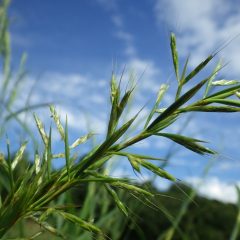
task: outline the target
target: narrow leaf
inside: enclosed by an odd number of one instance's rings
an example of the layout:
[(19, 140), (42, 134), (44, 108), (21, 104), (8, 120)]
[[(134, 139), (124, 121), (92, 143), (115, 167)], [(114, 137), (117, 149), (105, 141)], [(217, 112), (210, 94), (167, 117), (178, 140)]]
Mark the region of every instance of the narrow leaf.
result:
[(190, 150), (195, 152), (199, 154), (203, 154), (207, 153), (211, 154), (215, 154), (215, 152), (197, 143), (199, 142), (203, 142), (204, 141), (200, 140), (176, 134), (164, 133), (158, 133), (154, 135), (165, 137), (168, 138), (177, 143), (189, 149)]
[(144, 126), (144, 130), (147, 127), (153, 116), (156, 111), (157, 107), (158, 109), (159, 104), (164, 96), (166, 92), (169, 87), (168, 85), (164, 84), (163, 83), (160, 87), (157, 97), (157, 99), (154, 106), (151, 111)]
[(65, 155), (66, 165), (68, 176), (69, 181), (70, 179), (70, 152), (69, 147), (68, 132), (68, 126), (67, 115), (66, 117), (65, 128), (65, 132), (64, 136), (65, 136), (64, 140), (65, 146)]
[(205, 90), (204, 97), (205, 97), (207, 96), (210, 89), (213, 84), (214, 86), (213, 81), (220, 70), (222, 66), (221, 61), (219, 61), (214, 70), (213, 73), (212, 77), (209, 79)]
[(224, 99), (222, 98), (226, 98), (233, 95), (240, 89), (240, 85), (236, 85), (238, 86), (234, 86), (223, 90), (215, 93), (211, 95), (210, 95), (204, 99), (217, 98), (219, 99), (220, 98)]
[(203, 69), (204, 69), (205, 66), (212, 60), (215, 55), (210, 55), (202, 62), (191, 72), (187, 75), (183, 82), (184, 84), (186, 83), (194, 77)]
[(194, 96), (208, 80), (211, 76), (206, 79), (203, 80), (183, 95), (171, 105), (159, 116), (153, 121), (147, 129), (147, 130), (151, 130), (155, 125), (171, 115), (181, 106)]
[(13, 171), (11, 161), (10, 145), (10, 142), (8, 138), (7, 141), (7, 158), (8, 170), (8, 174), (11, 190), (12, 194), (13, 192), (14, 186)]
[(80, 161), (79, 165), (78, 166), (79, 171), (81, 171), (85, 170), (92, 165), (95, 160), (95, 158), (101, 159), (100, 157), (104, 154), (107, 149), (112, 146), (115, 142), (119, 140), (122, 136), (129, 128), (138, 115), (137, 113), (134, 117), (127, 122), (121, 127), (117, 130), (104, 141), (94, 152), (88, 155)]
[(193, 111), (202, 112), (227, 112), (225, 113), (230, 112), (228, 113), (235, 112), (240, 112), (240, 109), (235, 107), (217, 106), (191, 106), (193, 107), (188, 107), (180, 109), (179, 111), (182, 112), (189, 112)]
[(185, 63), (182, 73), (180, 81), (181, 84), (183, 84), (185, 77), (186, 73), (189, 60), (189, 56), (188, 56)]
[(227, 105), (236, 107), (240, 107), (240, 102), (239, 100), (227, 99), (220, 99), (212, 98), (214, 99), (210, 99), (206, 102), (213, 103), (217, 103)]
[(4, 119), (5, 122), (9, 121), (10, 119), (15, 118), (22, 113), (27, 112), (34, 109), (41, 108), (49, 106), (49, 103), (39, 103), (41, 104), (36, 104), (28, 106), (24, 106), (24, 107), (19, 109), (14, 112), (8, 111), (10, 112)]
[(49, 135), (48, 138), (48, 142), (46, 150), (47, 152), (46, 151), (47, 157), (47, 164), (48, 178), (50, 179), (51, 170), (52, 166), (51, 167), (52, 162), (51, 164), (52, 156), (51, 143), (52, 129), (50, 125)]

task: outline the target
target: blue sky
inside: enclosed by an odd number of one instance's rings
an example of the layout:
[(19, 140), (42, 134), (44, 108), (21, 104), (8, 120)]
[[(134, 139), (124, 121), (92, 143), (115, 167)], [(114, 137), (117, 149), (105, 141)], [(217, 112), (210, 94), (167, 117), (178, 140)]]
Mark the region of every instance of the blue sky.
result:
[[(28, 54), (27, 68), (29, 72), (21, 92), (25, 96), (34, 84), (35, 88), (31, 99), (32, 103), (43, 102), (58, 102), (57, 108), (63, 117), (68, 114), (72, 140), (85, 132), (88, 124), (103, 137), (109, 106), (109, 83), (113, 62), (117, 64), (118, 74), (127, 65), (126, 78), (131, 74), (137, 79), (144, 73), (139, 83), (138, 88), (131, 112), (136, 112), (144, 104), (149, 101), (143, 113), (148, 112), (161, 84), (168, 82), (170, 86), (170, 90), (163, 102), (163, 107), (171, 103), (176, 85), (174, 77), (169, 46), (169, 35), (172, 30), (176, 33), (179, 52), (181, 63), (191, 52), (190, 66), (194, 67), (208, 55), (222, 45), (232, 39), (231, 43), (219, 53), (214, 62), (222, 58), (224, 62), (228, 64), (219, 75), (219, 79), (239, 79), (240, 73), (240, 37), (236, 37), (240, 32), (240, 9), (236, 1), (217, 0), (205, 1), (203, 5), (201, 0), (140, 0), (136, 1), (116, 0), (97, 0), (47, 1), (13, 0), (11, 5), (10, 12), (12, 18), (11, 27), (13, 54), (13, 69), (17, 69), (19, 60), (23, 51)], [(213, 148), (219, 150), (221, 154), (214, 168), (210, 171), (208, 179), (201, 191), (208, 195), (214, 192), (215, 197), (223, 199), (222, 186), (229, 191), (227, 200), (232, 201), (236, 198), (233, 184), (240, 181), (239, 176), (240, 165), (239, 156), (240, 128), (238, 127), (239, 115), (196, 114), (184, 132), (186, 135), (209, 140)], [(178, 152), (171, 160), (168, 170), (180, 179), (197, 182), (208, 160), (197, 155), (178, 148)], [(161, 157), (165, 155), (170, 143), (155, 138), (139, 145), (135, 150)], [(173, 126), (171, 131), (176, 132), (185, 124), (184, 119)], [(39, 111), (39, 116), (47, 122), (50, 115), (48, 111)], [(124, 164), (123, 168), (130, 168)]]

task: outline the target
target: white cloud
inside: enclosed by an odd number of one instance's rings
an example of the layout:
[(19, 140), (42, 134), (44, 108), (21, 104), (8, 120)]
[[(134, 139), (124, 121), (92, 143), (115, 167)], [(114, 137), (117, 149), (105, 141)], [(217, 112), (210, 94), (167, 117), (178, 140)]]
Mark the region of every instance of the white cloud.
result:
[(123, 26), (123, 21), (120, 15), (113, 15), (112, 18), (112, 20), (116, 27), (122, 28)]
[(110, 11), (115, 11), (117, 8), (116, 0), (96, 0), (99, 4), (107, 10)]
[[(45, 101), (54, 101), (58, 102), (59, 101), (65, 104), (66, 102), (71, 103), (74, 105), (78, 104), (83, 106), (88, 102), (92, 100), (92, 97), (94, 97), (94, 103), (102, 103), (101, 97), (99, 94), (100, 90), (102, 94), (106, 93), (106, 82), (101, 79), (97, 79), (86, 76), (79, 74), (71, 73), (73, 74), (65, 74), (58, 72), (48, 72), (43, 75), (40, 80), (36, 82), (36, 86), (34, 90), (33, 98), (35, 98), (35, 101), (39, 100)], [(34, 77), (31, 76), (27, 78), (25, 86), (26, 91), (25, 94), (26, 96), (27, 88), (31, 88), (35, 81)]]
[[(217, 48), (240, 33), (239, 31), (240, 27), (240, 8), (236, 8), (236, 4), (231, 1), (218, 0), (204, 1), (204, 3), (199, 0), (188, 0), (182, 1), (174, 0), (170, 1), (166, 0), (158, 0), (156, 4), (156, 16), (159, 22), (159, 23), (166, 22), (170, 28), (180, 33), (177, 35), (177, 39), (179, 51), (185, 56), (191, 53), (191, 64), (196, 65)], [(240, 49), (240, 37), (238, 37), (227, 46), (220, 54), (227, 62), (231, 61), (229, 66), (224, 70), (226, 74), (230, 69), (232, 75), (237, 76), (240, 72), (239, 63), (240, 59), (239, 55)]]
[(133, 35), (126, 31), (122, 30), (123, 28), (124, 27), (119, 27), (118, 26), (119, 30), (117, 30), (115, 36), (116, 34), (116, 37), (123, 41), (125, 45), (125, 47), (124, 51), (125, 55), (129, 57), (133, 57), (137, 55), (137, 52), (135, 47), (134, 46), (133, 42), (134, 38), (133, 40)]
[(127, 66), (135, 73), (137, 81), (139, 78), (139, 89), (143, 91), (147, 91), (151, 93), (150, 94), (154, 92), (155, 94), (159, 90), (160, 84), (163, 83), (158, 80), (160, 77), (160, 71), (159, 69), (152, 60), (138, 58), (137, 57), (133, 58), (132, 58), (128, 61)]
[[(57, 106), (57, 110), (60, 115), (64, 124), (66, 115), (68, 116), (68, 120), (69, 128), (75, 131), (81, 131), (86, 132), (87, 127), (90, 126), (92, 130), (102, 134), (105, 130), (106, 118), (107, 113), (106, 109), (107, 105), (107, 99), (108, 89), (106, 89), (106, 82), (101, 79), (93, 78), (79, 74), (63, 74), (59, 72), (50, 72), (43, 74), (40, 80), (36, 82), (34, 76), (28, 76), (24, 83), (24, 91), (21, 91), (20, 100), (17, 101), (13, 109), (17, 109), (21, 108), (34, 84), (35, 84), (34, 91), (32, 92), (29, 105), (33, 105), (39, 103), (52, 103)], [(34, 109), (33, 111), (37, 113), (44, 123), (48, 126), (51, 120), (48, 108), (43, 109)], [(35, 125), (30, 113), (29, 117), (25, 118), (25, 114), (21, 114), (21, 119), (28, 122), (28, 125), (35, 130)]]
[(119, 30), (116, 34), (116, 36), (120, 39), (125, 40), (123, 41), (129, 42), (133, 40), (133, 37), (130, 33), (126, 32), (122, 31), (124, 30)]
[[(210, 177), (206, 179), (202, 182), (202, 179), (195, 177), (191, 178), (186, 179), (186, 181), (194, 187), (196, 187), (199, 194), (208, 198), (213, 199), (214, 199), (228, 203), (236, 203), (237, 201), (237, 193), (235, 187), (235, 185), (225, 182), (216, 177)], [(240, 183), (237, 184), (240, 185)]]
[(127, 57), (133, 57), (137, 55), (137, 51), (134, 45), (134, 39), (132, 34), (126, 30), (125, 23), (124, 25), (124, 20), (121, 14), (120, 13), (117, 1), (113, 0), (97, 0), (97, 1), (104, 9), (110, 13), (110, 18), (112, 21), (115, 27), (114, 32), (115, 30), (115, 36), (123, 42), (125, 46), (124, 47), (124, 52)]

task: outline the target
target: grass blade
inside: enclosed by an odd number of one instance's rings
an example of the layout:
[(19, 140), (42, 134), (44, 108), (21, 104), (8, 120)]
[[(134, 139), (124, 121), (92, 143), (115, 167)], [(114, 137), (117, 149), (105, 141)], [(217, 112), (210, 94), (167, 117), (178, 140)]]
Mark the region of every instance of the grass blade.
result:
[(8, 176), (10, 184), (10, 189), (12, 194), (14, 190), (14, 182), (13, 173), (11, 160), (10, 147), (10, 142), (8, 138), (7, 141), (7, 156), (8, 172)]
[(67, 115), (66, 117), (65, 128), (65, 132), (64, 136), (65, 136), (64, 140), (65, 148), (65, 155), (66, 165), (68, 177), (68, 180), (70, 180), (70, 152), (69, 147), (68, 132), (68, 124)]
[(159, 116), (153, 121), (147, 129), (148, 131), (152, 131), (151, 130), (155, 125), (171, 115), (172, 114), (181, 106), (184, 104), (196, 94), (201, 88), (209, 79), (211, 77), (207, 77), (209, 78), (203, 80), (183, 95), (171, 105)]
[(215, 93), (203, 99), (217, 98), (219, 99), (222, 98), (226, 98), (233, 95), (240, 89), (240, 85), (236, 85), (238, 86), (234, 86), (223, 90)]
[(203, 69), (204, 69), (207, 64), (212, 60), (215, 55), (214, 53), (214, 55), (210, 55), (203, 61), (191, 72), (184, 78), (183, 83), (184, 84), (186, 83), (194, 77)]
[(51, 164), (52, 156), (51, 143), (52, 133), (52, 129), (50, 125), (49, 135), (48, 138), (48, 142), (46, 150), (47, 160), (46, 158), (47, 162), (47, 166), (48, 178), (50, 180), (51, 171), (52, 165), (51, 167), (52, 162)]
[(190, 112), (194, 111), (199, 112), (227, 112), (225, 113), (239, 112), (240, 110), (240, 109), (235, 107), (217, 106), (193, 106), (189, 107), (183, 108), (178, 111), (183, 112)]
[(144, 126), (144, 129), (146, 129), (153, 116), (157, 109), (159, 105), (159, 104), (164, 96), (169, 87), (168, 85), (164, 84), (163, 83), (160, 87), (158, 94), (157, 99), (154, 106), (151, 111)]
[(198, 142), (202, 142), (204, 141), (200, 140), (176, 134), (164, 133), (158, 133), (155, 135), (165, 137), (172, 140), (173, 141), (189, 149), (190, 150), (199, 154), (203, 154), (207, 153), (211, 154), (215, 154), (215, 152), (197, 143)]
[(49, 106), (49, 103), (41, 103), (39, 104), (32, 105), (30, 106), (24, 107), (14, 112), (12, 112), (5, 117), (4, 120), (6, 122), (13, 118), (17, 118), (15, 117), (18, 116), (20, 114), (28, 111), (31, 110), (44, 107)]
[(206, 102), (209, 103), (217, 103), (227, 105), (236, 107), (240, 107), (240, 102), (239, 100), (225, 99), (220, 99), (212, 98), (214, 99), (210, 99)]
[(210, 78), (207, 84), (204, 95), (204, 98), (207, 96), (210, 89), (213, 84), (213, 81), (220, 70), (222, 66), (221, 61), (219, 61), (214, 70), (213, 73), (212, 77)]
[(189, 56), (188, 56), (184, 65), (184, 66), (181, 76), (180, 83), (183, 84), (185, 77), (186, 73), (189, 60)]

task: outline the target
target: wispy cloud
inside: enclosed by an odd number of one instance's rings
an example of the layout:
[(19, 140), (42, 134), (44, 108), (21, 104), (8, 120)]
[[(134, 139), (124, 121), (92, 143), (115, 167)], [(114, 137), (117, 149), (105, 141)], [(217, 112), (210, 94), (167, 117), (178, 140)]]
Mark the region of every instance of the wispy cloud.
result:
[(134, 45), (134, 38), (132, 34), (128, 31), (126, 29), (125, 22), (124, 24), (124, 19), (121, 14), (118, 6), (117, 1), (113, 0), (97, 0), (98, 3), (110, 14), (110, 18), (112, 21), (114, 25), (115, 29), (114, 28), (115, 34), (115, 35), (118, 39), (122, 40), (125, 45), (125, 48), (124, 52), (127, 57), (132, 57), (136, 56), (137, 51)]
[[(32, 76), (28, 76), (24, 84), (24, 91), (20, 97), (21, 101), (17, 102), (25, 102), (28, 97), (27, 93), (29, 93), (35, 84), (33, 92), (31, 94), (30, 105), (44, 102), (55, 104), (64, 123), (67, 114), (68, 118), (69, 127), (73, 130), (84, 131), (89, 127), (93, 130), (95, 130), (99, 133), (103, 133), (105, 129), (108, 102), (106, 96), (108, 92), (108, 86), (106, 89), (107, 82), (101, 79), (96, 80), (90, 77), (79, 74), (70, 74), (51, 72), (49, 72), (42, 75), (40, 79), (36, 82), (36, 78)], [(50, 120), (50, 112), (47, 108), (43, 109), (33, 110), (39, 113), (42, 120), (47, 124)], [(29, 120), (34, 127), (31, 117)], [(21, 106), (14, 106), (17, 109)]]
[[(216, 0), (208, 1), (204, 1), (204, 5), (200, 0), (190, 0), (182, 1), (174, 0), (170, 1), (166, 0), (157, 0), (155, 9), (157, 21), (160, 23), (166, 23), (170, 29), (178, 32), (178, 44), (180, 52), (185, 56), (191, 53), (191, 64), (196, 65), (214, 50), (230, 40), (240, 34), (240, 8), (236, 8), (236, 4), (232, 1)], [(229, 67), (227, 68), (225, 73), (234, 77), (238, 76), (240, 72), (239, 63), (240, 59), (239, 55), (240, 49), (240, 37), (236, 37), (223, 51), (220, 52), (220, 56), (224, 57), (226, 62), (230, 61)], [(229, 72), (231, 68), (231, 75)]]

